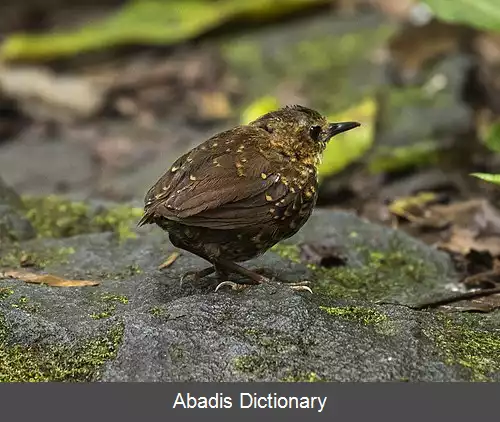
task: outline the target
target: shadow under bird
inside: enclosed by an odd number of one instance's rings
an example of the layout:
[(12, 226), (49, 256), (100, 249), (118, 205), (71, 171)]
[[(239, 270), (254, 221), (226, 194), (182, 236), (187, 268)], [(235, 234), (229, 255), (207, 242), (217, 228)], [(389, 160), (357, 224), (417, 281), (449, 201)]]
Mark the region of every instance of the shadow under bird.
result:
[[(261, 284), (269, 279), (255, 271), (251, 271), (236, 263), (249, 260), (262, 254), (277, 243), (294, 235), (308, 220), (316, 203), (318, 188), (317, 169), (328, 141), (334, 136), (360, 126), (357, 122), (329, 123), (326, 118), (316, 111), (299, 105), (292, 105), (265, 114), (247, 125), (241, 125), (215, 135), (176, 160), (171, 167), (146, 194), (144, 215), (139, 222), (139, 226), (154, 223), (169, 233), (169, 238), (174, 246), (192, 253), (208, 261), (212, 265), (202, 270), (186, 274), (197, 280), (216, 272), (218, 277), (226, 280), (230, 273), (242, 275), (245, 280), (238, 283), (226, 281), (219, 284), (216, 290), (223, 285), (229, 285), (235, 288), (242, 284)], [(311, 290), (298, 284), (292, 288)]]

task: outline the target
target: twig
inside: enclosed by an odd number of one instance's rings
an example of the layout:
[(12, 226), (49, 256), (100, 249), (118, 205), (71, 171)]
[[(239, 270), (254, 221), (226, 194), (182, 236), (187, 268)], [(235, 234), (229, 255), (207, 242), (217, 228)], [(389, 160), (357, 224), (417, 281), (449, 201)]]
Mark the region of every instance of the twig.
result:
[(411, 305), (403, 304), (395, 302), (377, 302), (377, 304), (387, 304), (403, 306), (415, 310), (432, 309), (441, 306), (464, 300), (468, 300), (476, 298), (481, 297), (489, 296), (495, 294), (500, 294), (500, 286), (493, 288), (474, 291), (462, 293), (446, 298), (424, 302), (420, 304), (415, 305)]

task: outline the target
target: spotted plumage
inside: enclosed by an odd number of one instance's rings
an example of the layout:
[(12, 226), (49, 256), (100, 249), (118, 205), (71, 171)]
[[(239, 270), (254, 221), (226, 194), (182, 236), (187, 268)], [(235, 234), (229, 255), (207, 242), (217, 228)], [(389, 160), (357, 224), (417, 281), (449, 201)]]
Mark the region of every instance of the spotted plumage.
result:
[(315, 111), (301, 106), (291, 106), (266, 114), (248, 125), (242, 125), (215, 135), (176, 160), (169, 169), (148, 192), (145, 199), (145, 213), (138, 225), (154, 223), (167, 231), (172, 242), (175, 246), (193, 253), (207, 260), (213, 265), (213, 269), (203, 271), (203, 275), (217, 270), (220, 275), (235, 272), (247, 277), (252, 284), (263, 282), (265, 278), (236, 264), (257, 257), (278, 242), (295, 234), (309, 218), (317, 199), (317, 167), (326, 144), (331, 137), (360, 125), (352, 122), (329, 124), (325, 118)]

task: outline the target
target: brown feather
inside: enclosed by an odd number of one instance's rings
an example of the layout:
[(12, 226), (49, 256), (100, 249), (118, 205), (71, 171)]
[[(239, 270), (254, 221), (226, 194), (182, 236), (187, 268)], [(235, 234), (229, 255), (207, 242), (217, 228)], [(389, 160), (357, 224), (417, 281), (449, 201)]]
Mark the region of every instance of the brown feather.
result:
[[(155, 218), (164, 218), (189, 224), (203, 225), (205, 219), (209, 227), (218, 219), (217, 215), (226, 205), (238, 203), (262, 195), (262, 205), (266, 204), (264, 192), (273, 187), (273, 196), (280, 199), (286, 193), (278, 182), (280, 177), (272, 172), (272, 164), (261, 152), (263, 141), (265, 144), (267, 132), (261, 129), (245, 126), (233, 131), (230, 144), (225, 141), (224, 133), (215, 136), (203, 144), (187, 153), (175, 162), (172, 167), (175, 171), (168, 170), (150, 190), (146, 196), (145, 216), (140, 220), (140, 225), (154, 222)], [(226, 214), (220, 224), (226, 227), (229, 223)], [(246, 205), (241, 203), (242, 208)]]

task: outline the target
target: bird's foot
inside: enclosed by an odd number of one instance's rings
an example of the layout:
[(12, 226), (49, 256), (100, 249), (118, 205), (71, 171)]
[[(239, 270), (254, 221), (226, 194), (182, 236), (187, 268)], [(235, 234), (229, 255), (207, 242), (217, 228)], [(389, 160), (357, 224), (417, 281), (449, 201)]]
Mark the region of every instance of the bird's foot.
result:
[(216, 265), (219, 270), (228, 273), (235, 273), (240, 275), (244, 277), (250, 281), (247, 284), (261, 284), (269, 281), (270, 280), (266, 277), (253, 271), (247, 269), (233, 262), (224, 260), (218, 260)]
[(270, 269), (264, 267), (258, 268), (253, 270), (255, 273), (269, 277), (271, 281), (276, 281), (288, 286), (293, 290), (298, 291), (306, 291), (312, 294), (313, 292), (309, 286), (311, 282), (306, 280), (294, 283), (290, 283), (280, 279), (279, 277), (272, 273)]
[(305, 280), (303, 281), (302, 281), (294, 283), (286, 283), (292, 290), (297, 291), (305, 291), (310, 293), (313, 294), (313, 292), (309, 286), (312, 283), (309, 281)]
[(216, 286), (215, 291), (216, 292), (220, 289), (225, 286), (227, 286), (231, 287), (232, 290), (237, 290), (235, 291), (242, 290), (243, 290), (249, 287), (250, 285), (251, 284), (246, 284), (238, 283), (231, 281), (223, 281)]
[(212, 266), (199, 271), (191, 271), (187, 272), (181, 277), (180, 282), (181, 287), (185, 280), (189, 279), (193, 282), (199, 281), (201, 279), (209, 275), (210, 275), (216, 271), (214, 267)]

